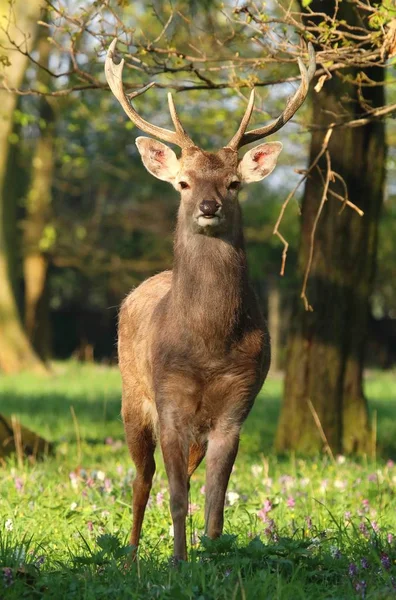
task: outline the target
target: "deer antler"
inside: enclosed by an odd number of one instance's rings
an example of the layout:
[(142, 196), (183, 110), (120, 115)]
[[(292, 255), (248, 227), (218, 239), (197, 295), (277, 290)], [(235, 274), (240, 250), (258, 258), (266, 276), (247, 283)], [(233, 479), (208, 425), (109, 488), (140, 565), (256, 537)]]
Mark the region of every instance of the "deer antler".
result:
[(303, 103), (308, 93), (309, 84), (313, 77), (316, 69), (315, 52), (311, 43), (308, 43), (308, 54), (309, 58), (308, 71), (300, 58), (297, 58), (301, 76), (301, 82), (299, 87), (293, 96), (288, 99), (285, 109), (275, 121), (263, 127), (246, 132), (254, 104), (254, 90), (251, 92), (248, 105), (241, 123), (237, 132), (226, 147), (237, 150), (243, 146), (250, 143), (266, 137), (282, 128), (292, 117)]
[(137, 113), (131, 104), (130, 99), (134, 98), (143, 93), (150, 88), (155, 85), (155, 81), (149, 84), (129, 95), (129, 99), (125, 93), (122, 81), (122, 74), (124, 63), (124, 59), (118, 64), (114, 63), (113, 59), (117, 41), (116, 37), (110, 45), (107, 54), (105, 62), (105, 75), (110, 88), (128, 116), (135, 125), (144, 132), (149, 134), (159, 139), (176, 145), (182, 148), (190, 147), (195, 145), (184, 129), (177, 114), (172, 95), (168, 93), (168, 101), (170, 113), (176, 130), (175, 132), (166, 129), (155, 125), (148, 122)]

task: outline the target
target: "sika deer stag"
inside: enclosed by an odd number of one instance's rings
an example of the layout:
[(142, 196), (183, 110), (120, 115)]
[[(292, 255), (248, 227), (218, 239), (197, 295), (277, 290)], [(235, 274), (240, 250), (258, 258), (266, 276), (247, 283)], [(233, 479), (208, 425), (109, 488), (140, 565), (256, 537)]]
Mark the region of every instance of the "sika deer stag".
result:
[[(174, 245), (174, 271), (165, 271), (148, 279), (130, 294), (122, 304), (119, 321), (119, 360), (123, 383), (122, 413), (129, 450), (136, 467), (136, 477), (133, 484), (133, 522), (131, 542), (137, 548), (155, 469), (154, 452), (158, 439), (161, 446), (170, 488), (170, 507), (174, 530), (174, 559), (186, 559), (186, 523), (189, 482), (192, 474), (206, 455), (206, 488), (205, 531), (212, 539), (222, 534), (225, 493), (238, 449), (240, 430), (266, 377), (270, 363), (270, 337), (255, 296), (249, 282), (238, 191), (242, 184), (261, 180), (272, 172), (282, 147), (280, 142), (260, 144), (239, 158), (238, 148), (276, 132), (290, 119), (306, 98), (310, 81), (315, 73), (315, 58), (313, 47), (309, 47), (309, 69), (298, 59), (302, 82), (280, 116), (272, 123), (246, 133), (254, 102), (253, 90), (239, 129), (227, 146), (214, 153), (205, 151), (196, 146), (185, 131), (177, 115), (172, 96), (167, 96), (175, 132), (151, 124), (138, 115), (125, 94), (122, 83), (123, 60), (119, 65), (112, 62), (117, 39), (108, 49), (105, 70), (109, 86), (129, 117), (140, 130), (181, 148), (181, 158), (163, 143), (146, 137), (138, 137), (136, 143), (146, 169), (154, 176), (173, 185), (181, 194)], [(143, 93), (151, 84), (132, 95)]]

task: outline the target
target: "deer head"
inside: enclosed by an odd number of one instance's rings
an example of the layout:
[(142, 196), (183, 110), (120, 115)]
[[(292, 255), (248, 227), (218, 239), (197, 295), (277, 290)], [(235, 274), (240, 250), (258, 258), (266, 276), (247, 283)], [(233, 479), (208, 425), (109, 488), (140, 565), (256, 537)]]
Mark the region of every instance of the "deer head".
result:
[[(105, 72), (109, 86), (131, 120), (139, 129), (160, 139), (178, 146), (182, 149), (180, 158), (167, 146), (161, 142), (147, 137), (138, 137), (136, 143), (146, 169), (154, 176), (172, 184), (181, 194), (180, 213), (185, 224), (192, 232), (213, 235), (219, 235), (232, 229), (237, 214), (238, 192), (242, 184), (261, 180), (268, 176), (274, 169), (283, 145), (279, 142), (262, 143), (250, 150), (240, 159), (238, 155), (238, 149), (245, 145), (263, 138), (277, 131), (289, 121), (304, 101), (307, 95), (310, 82), (315, 72), (315, 55), (312, 45), (308, 44), (309, 66), (307, 70), (299, 57), (298, 61), (301, 77), (301, 84), (295, 93), (287, 102), (285, 109), (275, 121), (263, 127), (246, 132), (247, 127), (254, 107), (254, 90), (252, 90), (246, 110), (238, 130), (228, 145), (214, 153), (205, 151), (195, 145), (184, 129), (177, 114), (172, 95), (168, 94), (169, 108), (175, 131), (171, 131), (147, 122), (136, 112), (124, 91), (122, 81), (123, 60), (117, 65), (113, 60), (117, 39), (110, 44), (105, 63)], [(131, 99), (141, 94), (155, 84), (151, 83), (129, 96)]]

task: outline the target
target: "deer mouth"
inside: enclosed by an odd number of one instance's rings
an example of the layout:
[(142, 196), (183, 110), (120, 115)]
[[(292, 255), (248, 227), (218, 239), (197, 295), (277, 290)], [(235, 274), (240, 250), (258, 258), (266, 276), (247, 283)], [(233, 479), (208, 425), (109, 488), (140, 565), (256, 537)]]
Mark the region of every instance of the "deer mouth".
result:
[(222, 220), (219, 216), (215, 215), (199, 215), (197, 218), (197, 222), (200, 227), (212, 227), (220, 224)]

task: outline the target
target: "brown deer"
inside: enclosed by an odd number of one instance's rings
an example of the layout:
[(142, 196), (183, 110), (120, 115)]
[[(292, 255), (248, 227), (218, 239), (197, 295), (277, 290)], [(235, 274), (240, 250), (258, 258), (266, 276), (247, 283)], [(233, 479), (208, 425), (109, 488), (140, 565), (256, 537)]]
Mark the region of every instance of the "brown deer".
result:
[[(136, 143), (146, 169), (156, 177), (172, 184), (181, 194), (174, 244), (174, 268), (151, 277), (130, 293), (121, 306), (119, 321), (119, 361), (122, 378), (122, 413), (129, 450), (136, 467), (136, 477), (133, 484), (133, 521), (131, 544), (137, 548), (155, 470), (154, 451), (159, 439), (170, 487), (170, 507), (174, 530), (174, 559), (187, 559), (186, 522), (190, 477), (206, 455), (206, 485), (205, 532), (212, 539), (222, 534), (225, 495), (230, 475), (237, 453), (241, 428), (267, 375), (270, 363), (270, 337), (254, 293), (249, 282), (238, 191), (242, 184), (261, 180), (272, 172), (282, 147), (280, 142), (260, 144), (239, 158), (238, 149), (278, 130), (290, 119), (306, 98), (310, 81), (315, 73), (315, 54), (310, 45), (308, 71), (299, 58), (301, 84), (280, 116), (272, 123), (246, 133), (254, 102), (253, 90), (239, 129), (227, 146), (214, 153), (205, 151), (196, 146), (182, 127), (170, 93), (167, 98), (175, 132), (151, 124), (138, 115), (125, 94), (122, 83), (123, 61), (116, 65), (113, 60), (116, 43), (114, 39), (107, 53), (105, 72), (110, 88), (134, 124), (143, 131), (181, 148), (181, 158), (162, 142), (139, 136)], [(151, 84), (132, 94), (133, 98), (149, 88)]]

